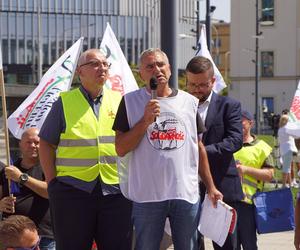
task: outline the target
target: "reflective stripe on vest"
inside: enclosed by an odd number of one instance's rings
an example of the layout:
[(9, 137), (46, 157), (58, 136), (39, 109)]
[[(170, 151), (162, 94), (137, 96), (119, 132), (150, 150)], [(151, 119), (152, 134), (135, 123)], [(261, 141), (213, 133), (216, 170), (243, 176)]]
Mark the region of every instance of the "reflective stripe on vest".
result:
[(100, 176), (102, 181), (107, 184), (115, 184), (119, 183), (117, 171), (117, 155), (115, 151), (115, 133), (112, 129), (113, 122), (121, 99), (121, 94), (110, 90), (103, 89), (103, 97), (99, 112), (99, 118), (97, 119), (91, 107), (79, 89), (75, 89), (61, 94), (66, 124), (66, 131), (60, 135), (60, 141), (57, 149), (56, 164), (57, 176), (70, 176), (85, 181), (91, 181)]
[[(268, 144), (261, 140), (258, 141), (258, 142), (253, 145), (245, 146), (243, 146), (240, 150), (235, 153), (234, 154), (234, 158), (239, 161), (242, 165), (259, 169), (261, 168), (263, 164), (266, 159), (270, 154), (272, 151), (272, 149)], [(248, 175), (244, 175), (243, 178), (242, 186), (245, 197), (243, 201), (247, 203), (252, 204), (252, 196), (258, 191), (256, 190), (261, 190), (263, 186), (263, 182), (257, 180), (253, 177)]]
[[(78, 146), (82, 147), (87, 146), (97, 146), (97, 140), (95, 139), (61, 139), (58, 146), (65, 147), (73, 147)], [(101, 143), (114, 143), (115, 141), (115, 136), (99, 136), (98, 138), (98, 142)]]
[[(93, 166), (99, 163), (98, 162), (98, 161), (94, 159), (83, 159), (65, 158), (58, 158), (56, 159), (56, 163), (57, 165), (72, 166), (82, 167), (89, 166)], [(111, 156), (100, 156), (99, 161), (100, 163), (115, 164), (117, 163), (117, 157)]]

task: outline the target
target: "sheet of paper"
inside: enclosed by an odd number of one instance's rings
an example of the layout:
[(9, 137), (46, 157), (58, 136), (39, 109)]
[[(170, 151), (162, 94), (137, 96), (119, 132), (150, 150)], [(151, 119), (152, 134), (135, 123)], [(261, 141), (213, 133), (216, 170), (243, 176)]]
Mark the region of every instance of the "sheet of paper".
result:
[(232, 208), (223, 202), (219, 200), (216, 208), (214, 208), (212, 203), (209, 199), (207, 195), (206, 195), (202, 205), (202, 207), (200, 219), (198, 229), (203, 235), (211, 239), (220, 246), (223, 246), (228, 234), (232, 218)]

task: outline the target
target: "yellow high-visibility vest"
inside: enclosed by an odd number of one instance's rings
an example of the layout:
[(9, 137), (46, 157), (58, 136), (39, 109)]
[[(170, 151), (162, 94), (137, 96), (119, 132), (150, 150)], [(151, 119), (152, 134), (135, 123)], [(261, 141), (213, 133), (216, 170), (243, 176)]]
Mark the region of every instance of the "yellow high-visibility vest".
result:
[[(272, 152), (272, 148), (266, 143), (262, 140), (259, 140), (256, 144), (243, 147), (238, 151), (234, 155), (235, 160), (238, 160), (243, 165), (255, 168), (260, 169), (266, 159), (270, 154)], [(258, 180), (251, 176), (245, 174), (243, 177), (242, 187), (245, 196), (243, 201), (247, 203), (252, 204), (252, 197), (258, 190), (262, 190), (263, 182)]]
[(100, 175), (103, 182), (107, 184), (117, 184), (119, 181), (117, 170), (117, 155), (115, 149), (115, 133), (112, 128), (117, 110), (122, 96), (117, 92), (112, 91), (107, 89), (103, 89), (103, 97), (99, 113), (99, 118), (96, 117), (89, 103), (79, 89), (75, 89), (61, 94), (63, 108), (66, 124), (66, 131), (60, 135), (60, 141), (57, 149), (56, 160), (56, 166), (57, 176), (70, 176), (85, 181), (89, 182), (96, 179)]

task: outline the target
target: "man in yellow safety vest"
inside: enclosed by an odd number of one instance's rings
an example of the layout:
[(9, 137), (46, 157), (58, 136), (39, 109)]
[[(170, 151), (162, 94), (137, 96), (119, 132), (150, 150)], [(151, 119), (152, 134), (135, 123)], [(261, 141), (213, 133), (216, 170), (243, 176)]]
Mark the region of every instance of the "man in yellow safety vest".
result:
[(121, 97), (120, 93), (104, 88), (105, 82), (108, 78), (110, 65), (105, 56), (97, 49), (91, 49), (83, 52), (78, 61), (77, 72), (81, 81), (81, 87), (61, 94), (58, 100), (53, 106), (40, 132), (40, 157), (47, 183), (57, 249), (70, 249), (74, 250), (91, 249), (94, 239), (98, 248), (114, 250), (131, 250), (131, 236), (132, 232), (131, 217), (131, 203), (120, 193), (117, 166), (117, 155), (115, 149), (115, 132), (111, 130)]
[(239, 171), (242, 183), (242, 186), (244, 194), (244, 201), (240, 204), (241, 208), (238, 218), (238, 249), (241, 249), (241, 244), (244, 249), (249, 249), (253, 250), (257, 249), (256, 224), (255, 226), (254, 206), (252, 201), (252, 197), (257, 191), (262, 190), (263, 182), (272, 180), (274, 172), (273, 165), (273, 161), (271, 157), (272, 148), (267, 143), (262, 140), (258, 139), (255, 135), (251, 134), (251, 129), (254, 124), (254, 120), (252, 114), (245, 110), (242, 110), (243, 140), (243, 146), (238, 152), (234, 153), (234, 157), (237, 162), (237, 167)]

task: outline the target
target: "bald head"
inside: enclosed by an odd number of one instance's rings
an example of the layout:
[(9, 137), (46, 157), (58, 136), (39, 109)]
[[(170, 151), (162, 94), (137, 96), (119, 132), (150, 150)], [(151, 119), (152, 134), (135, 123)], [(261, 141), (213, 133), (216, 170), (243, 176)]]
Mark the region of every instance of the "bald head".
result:
[(20, 150), (22, 154), (22, 156), (25, 161), (28, 160), (38, 160), (38, 155), (39, 143), (40, 139), (38, 135), (39, 131), (37, 128), (30, 128), (23, 132), (21, 139), (19, 143)]

